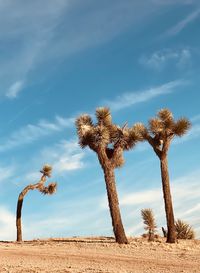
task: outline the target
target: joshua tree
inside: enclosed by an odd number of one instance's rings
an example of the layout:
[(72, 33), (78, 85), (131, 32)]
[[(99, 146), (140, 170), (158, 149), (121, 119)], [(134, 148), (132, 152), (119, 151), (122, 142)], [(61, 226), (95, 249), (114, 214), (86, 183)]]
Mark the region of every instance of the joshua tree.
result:
[(87, 146), (96, 153), (100, 164), (103, 169), (107, 192), (109, 207), (112, 220), (113, 230), (117, 243), (128, 243), (125, 233), (121, 218), (120, 212), (114, 172), (115, 168), (121, 167), (124, 162), (123, 155), (123, 151), (131, 149), (134, 146), (138, 139), (133, 129), (134, 128), (128, 128), (126, 123), (122, 128), (112, 123), (112, 120), (110, 112), (108, 108), (103, 107), (96, 109), (96, 114), (97, 122), (98, 123), (94, 124), (90, 116), (86, 114), (82, 115), (76, 119), (76, 123), (80, 146), (83, 148)]
[(152, 209), (142, 209), (141, 212), (141, 216), (142, 214), (143, 221), (145, 225), (145, 230), (148, 230), (148, 240), (150, 241), (154, 241), (154, 238), (155, 230), (157, 227), (155, 221), (154, 215)]
[(192, 227), (193, 226), (191, 226), (187, 223), (179, 219), (175, 222), (175, 226), (177, 237), (177, 239), (194, 239), (195, 237), (195, 233)]
[(51, 183), (47, 186), (44, 185), (47, 179), (47, 177), (51, 177), (52, 167), (48, 165), (44, 165), (41, 171), (40, 171), (42, 174), (41, 178), (38, 183), (34, 184), (31, 184), (25, 187), (21, 193), (19, 195), (17, 205), (16, 219), (17, 235), (17, 241), (20, 242), (22, 241), (22, 235), (21, 218), (21, 214), (24, 196), (29, 192), (27, 191), (37, 189), (43, 194), (50, 194), (50, 195), (56, 192), (57, 183)]
[(171, 141), (176, 136), (182, 137), (187, 131), (190, 127), (190, 122), (185, 118), (180, 118), (179, 120), (175, 121), (171, 112), (167, 109), (163, 109), (158, 112), (157, 117), (149, 120), (149, 125), (147, 129), (143, 124), (139, 123), (135, 125), (135, 128), (141, 137), (149, 143), (152, 147), (155, 153), (158, 157), (160, 161), (161, 172), (163, 193), (164, 198), (166, 215), (167, 225), (167, 243), (175, 243), (175, 232), (174, 217), (170, 187), (167, 156)]

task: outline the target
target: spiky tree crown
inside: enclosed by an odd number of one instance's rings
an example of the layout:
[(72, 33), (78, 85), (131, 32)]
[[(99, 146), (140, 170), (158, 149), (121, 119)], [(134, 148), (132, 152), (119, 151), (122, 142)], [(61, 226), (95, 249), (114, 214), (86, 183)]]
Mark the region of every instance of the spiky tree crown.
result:
[(144, 229), (145, 228), (147, 230), (155, 231), (156, 227), (157, 227), (155, 221), (154, 215), (152, 209), (142, 209), (141, 212), (141, 216), (142, 214), (143, 221), (145, 225)]
[[(155, 151), (157, 148), (157, 153), (159, 156), (159, 152), (163, 151), (163, 147), (164, 148), (166, 153), (168, 149), (170, 141), (172, 140), (174, 136), (178, 136), (180, 137), (183, 135), (190, 129), (191, 125), (190, 121), (186, 118), (181, 118), (176, 121), (175, 121), (171, 112), (169, 109), (162, 109), (157, 113), (157, 117), (153, 118), (150, 119), (148, 123), (148, 127), (146, 127), (141, 123), (139, 123), (135, 124), (135, 132), (137, 132), (137, 134), (141, 139), (146, 140), (155, 148)], [(168, 142), (167, 146), (164, 144)]]
[(52, 172), (52, 166), (51, 166), (47, 164), (45, 164), (40, 172), (43, 173), (44, 176), (50, 177)]
[(191, 126), (191, 124), (187, 118), (180, 118), (179, 120), (175, 121), (171, 112), (169, 109), (161, 109), (158, 113), (156, 118), (153, 118), (149, 120), (149, 131), (152, 135), (157, 136), (161, 136), (159, 137), (164, 139), (169, 136), (181, 136), (185, 134), (189, 129)]
[(193, 229), (192, 226), (191, 226), (187, 223), (179, 219), (175, 222), (175, 227), (177, 235), (177, 239), (193, 239), (195, 238), (195, 234)]
[[(79, 143), (82, 148), (88, 146), (97, 153), (99, 149), (105, 149), (109, 158), (111, 158), (115, 148), (119, 147), (123, 150), (128, 150), (132, 148), (138, 140), (138, 137), (135, 132), (134, 128), (129, 128), (125, 125), (121, 127), (112, 123), (112, 119), (111, 114), (109, 108), (105, 107), (101, 107), (96, 109), (96, 117), (98, 123), (94, 124), (90, 116), (86, 114), (82, 115), (77, 118), (76, 123), (77, 131), (79, 139)], [(123, 160), (119, 159), (116, 163), (116, 167), (121, 165)]]

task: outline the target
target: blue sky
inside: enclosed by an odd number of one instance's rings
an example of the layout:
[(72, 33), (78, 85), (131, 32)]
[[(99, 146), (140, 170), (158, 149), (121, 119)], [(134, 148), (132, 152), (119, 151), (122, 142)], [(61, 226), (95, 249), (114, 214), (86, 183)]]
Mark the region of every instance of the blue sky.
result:
[[(15, 224), (15, 213), (18, 194), (27, 184), (37, 182), (40, 176), (39, 171), (43, 164), (48, 163), (53, 165), (53, 175), (49, 181), (58, 181), (58, 192), (53, 196), (43, 196), (37, 191), (30, 192), (25, 198), (23, 210), (23, 223), (24, 239), (44, 237), (57, 237), (91, 235), (112, 235), (112, 230), (103, 175), (95, 154), (88, 149), (82, 150), (78, 147), (74, 119), (81, 113), (93, 114), (97, 106), (109, 106), (112, 112), (114, 122), (122, 126), (127, 120), (130, 126), (139, 121), (147, 123), (148, 119), (156, 114), (159, 109), (168, 107), (173, 113), (175, 118), (186, 116), (192, 121), (192, 130), (183, 138), (174, 140), (169, 153), (169, 165), (175, 214), (175, 219), (180, 218), (189, 222), (195, 229), (200, 238), (200, 171), (199, 167), (200, 157), (200, 97), (199, 93), (200, 79), (200, 6), (198, 0), (148, 0), (144, 1), (118, 0), (103, 1), (91, 0), (48, 0), (40, 1), (10, 0), (0, 2), (0, 125), (0, 182), (1, 186), (0, 199), (0, 240), (14, 240), (16, 235)], [(123, 221), (127, 234), (134, 236), (144, 233), (140, 213), (141, 208), (150, 208), (154, 210), (159, 230), (165, 225), (165, 216), (162, 195), (159, 162), (149, 145), (143, 142), (130, 151), (125, 153), (126, 162), (123, 168), (116, 170), (116, 178)]]

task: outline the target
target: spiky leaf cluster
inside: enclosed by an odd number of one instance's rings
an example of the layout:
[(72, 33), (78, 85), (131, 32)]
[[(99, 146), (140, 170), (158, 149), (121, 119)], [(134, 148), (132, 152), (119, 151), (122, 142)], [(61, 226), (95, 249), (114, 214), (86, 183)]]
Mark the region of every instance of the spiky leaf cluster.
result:
[(52, 172), (52, 166), (51, 166), (47, 164), (45, 164), (40, 172), (44, 174), (45, 176), (50, 177)]
[(99, 148), (108, 148), (108, 145), (111, 145), (113, 148), (120, 147), (124, 150), (127, 150), (133, 147), (136, 142), (138, 138), (133, 128), (127, 128), (127, 126), (122, 127), (122, 128), (112, 123), (112, 118), (109, 109), (105, 107), (100, 107), (102, 108), (97, 108), (96, 113), (97, 123), (93, 124), (91, 117), (87, 115), (83, 115), (77, 118), (76, 123), (77, 131), (79, 138), (79, 143), (82, 148), (88, 146), (95, 151)]
[(175, 222), (175, 227), (177, 235), (177, 239), (193, 239), (195, 238), (195, 234), (193, 229), (192, 226), (191, 226), (187, 223), (179, 219)]
[(189, 129), (191, 125), (188, 119), (184, 118), (178, 119), (180, 120), (175, 121), (171, 112), (169, 109), (161, 109), (158, 113), (156, 118), (153, 118), (149, 120), (149, 132), (160, 139), (164, 140), (168, 137), (170, 136), (172, 137), (176, 135), (177, 136), (181, 136), (185, 134)]
[(136, 123), (133, 127), (134, 132), (138, 140), (142, 141), (147, 138), (148, 134), (148, 129), (143, 125), (145, 124), (140, 123)]
[(112, 123), (112, 119), (111, 114), (109, 108), (105, 107), (100, 107), (96, 109), (96, 116), (98, 123), (98, 125), (102, 125), (100, 124), (107, 126), (111, 125)]
[(157, 227), (155, 221), (154, 215), (152, 209), (148, 209), (150, 208), (146, 209), (142, 209), (141, 212), (141, 213), (143, 220), (143, 224), (144, 222), (145, 226), (144, 228), (147, 230), (155, 231), (156, 227)]
[(57, 183), (53, 183), (53, 182), (51, 183), (47, 186), (39, 188), (39, 190), (42, 194), (47, 195), (51, 195), (55, 193), (57, 189)]

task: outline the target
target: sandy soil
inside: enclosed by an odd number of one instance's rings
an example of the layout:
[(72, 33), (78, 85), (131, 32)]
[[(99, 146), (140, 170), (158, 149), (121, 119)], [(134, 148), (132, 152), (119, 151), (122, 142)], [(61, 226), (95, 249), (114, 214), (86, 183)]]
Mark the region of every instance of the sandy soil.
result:
[(148, 273), (183, 272), (187, 273), (200, 272), (200, 240), (188, 241), (180, 241), (175, 244), (167, 244), (159, 238), (157, 242), (148, 243), (145, 239), (138, 238), (130, 239), (130, 244), (126, 245), (117, 245), (112, 238), (97, 238), (85, 238), (55, 239), (28, 241), (21, 244), (13, 242), (0, 242), (0, 272), (33, 273), (37, 272), (82, 273), (88, 272), (89, 273), (142, 273)]

